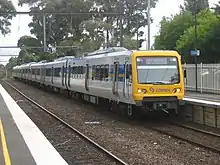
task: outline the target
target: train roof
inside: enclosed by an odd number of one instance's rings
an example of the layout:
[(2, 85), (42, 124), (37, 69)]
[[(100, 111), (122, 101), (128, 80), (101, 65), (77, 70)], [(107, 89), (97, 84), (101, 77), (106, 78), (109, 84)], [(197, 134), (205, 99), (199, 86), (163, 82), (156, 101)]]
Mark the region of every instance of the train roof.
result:
[(55, 61), (63, 61), (69, 59), (73, 59), (77, 57), (74, 56), (66, 56), (62, 57), (59, 58), (53, 60)]
[[(133, 53), (137, 54), (135, 53), (141, 54), (146, 53), (148, 54), (153, 53), (153, 55), (161, 55), (163, 52), (165, 56), (166, 55), (168, 54), (175, 55), (179, 55), (177, 51), (173, 50), (129, 50), (123, 47), (111, 47), (109, 48), (95, 51), (87, 54), (87, 56), (80, 57), (70, 56), (66, 56), (55, 59), (52, 61), (44, 60), (37, 63), (36, 62), (32, 62), (20, 65), (21, 66), (16, 66), (16, 68), (15, 67), (12, 69), (20, 68), (25, 68), (30, 66), (38, 66), (52, 64), (56, 64), (66, 62), (66, 60), (74, 60), (72, 61), (79, 60), (88, 59), (99, 58), (108, 57), (125, 55), (129, 56), (133, 54)], [(157, 54), (158, 53), (160, 54)]]
[(101, 50), (97, 50), (93, 52), (87, 54), (87, 56), (91, 56), (103, 54), (117, 52), (127, 51), (129, 49), (127, 49), (123, 47), (111, 47)]

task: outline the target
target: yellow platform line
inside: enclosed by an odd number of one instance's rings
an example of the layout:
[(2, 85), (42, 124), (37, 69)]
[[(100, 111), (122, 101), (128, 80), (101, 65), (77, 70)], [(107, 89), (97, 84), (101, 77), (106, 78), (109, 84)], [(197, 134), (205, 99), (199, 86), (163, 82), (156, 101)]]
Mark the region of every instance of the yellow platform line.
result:
[(5, 163), (5, 165), (11, 165), (11, 162), (8, 150), (5, 136), (4, 131), (3, 125), (1, 119), (0, 120), (0, 129), (1, 141), (3, 152)]

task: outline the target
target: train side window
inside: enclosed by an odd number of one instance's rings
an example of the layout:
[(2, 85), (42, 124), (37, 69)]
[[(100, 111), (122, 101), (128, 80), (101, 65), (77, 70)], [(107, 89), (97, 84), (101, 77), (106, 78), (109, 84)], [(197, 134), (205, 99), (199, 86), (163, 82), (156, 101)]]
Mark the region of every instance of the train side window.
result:
[(92, 67), (92, 80), (96, 79), (95, 78), (96, 72), (96, 66), (94, 64)]
[(75, 66), (74, 69), (74, 77), (76, 80), (77, 76), (77, 66)]
[(79, 66), (78, 65), (78, 70), (77, 75), (78, 73), (78, 78), (80, 78), (81, 67)]
[(75, 78), (75, 67), (73, 65), (72, 70), (72, 78)]
[(52, 76), (52, 68), (49, 68), (49, 75)]
[(81, 76), (81, 71), (82, 73), (81, 69), (81, 66), (78, 66), (78, 77), (80, 80)]
[(105, 70), (104, 65), (101, 65), (100, 68), (100, 81), (102, 81), (104, 77), (104, 72)]
[(79, 78), (78, 77), (78, 66), (75, 66), (75, 79)]
[(46, 76), (49, 76), (49, 70), (50, 69), (46, 68)]
[(64, 77), (64, 70), (65, 72), (64, 68), (65, 69), (63, 65), (62, 67), (62, 80)]
[(81, 76), (81, 68), (82, 67), (78, 66), (78, 76), (79, 80)]
[(130, 63), (128, 66), (129, 70), (128, 68), (129, 78), (130, 82), (132, 82), (132, 65)]
[(84, 68), (83, 66), (80, 66), (80, 78), (83, 78)]
[(55, 68), (54, 78), (55, 77), (60, 77), (60, 74), (61, 68)]
[(119, 64), (118, 67), (118, 81), (123, 82), (124, 77), (123, 72), (123, 71), (125, 68), (125, 67), (123, 64)]
[(48, 69), (49, 75), (50, 76), (52, 76), (52, 68), (50, 68)]
[(104, 77), (106, 81), (108, 81), (109, 71), (109, 64), (106, 64), (105, 67)]
[(126, 79), (129, 79), (129, 65), (126, 65)]
[(100, 80), (100, 65), (96, 65), (96, 80)]
[(81, 74), (84, 74), (84, 66), (81, 66)]
[(39, 75), (39, 69), (35, 69), (35, 74), (38, 75)]

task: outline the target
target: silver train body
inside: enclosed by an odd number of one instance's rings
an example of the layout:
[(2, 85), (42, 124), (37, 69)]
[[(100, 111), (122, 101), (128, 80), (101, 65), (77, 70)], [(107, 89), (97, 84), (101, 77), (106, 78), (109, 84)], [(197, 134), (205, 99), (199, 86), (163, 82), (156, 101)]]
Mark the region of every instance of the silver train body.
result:
[[(144, 111), (161, 110), (168, 113), (168, 109), (177, 111), (179, 103), (184, 96), (184, 84), (182, 71), (181, 58), (177, 52), (173, 51), (130, 51), (123, 48), (110, 48), (103, 51), (97, 51), (92, 53), (87, 56), (81, 58), (69, 57), (60, 58), (50, 62), (29, 63), (14, 67), (13, 70), (13, 77), (27, 82), (39, 84), (41, 86), (52, 88), (54, 91), (58, 91), (62, 90), (70, 92), (71, 95), (80, 95), (80, 97), (87, 101), (97, 104), (104, 102), (110, 103), (111, 108), (118, 104), (122, 103), (126, 110), (128, 115), (131, 115), (133, 111), (133, 107), (141, 107)], [(155, 64), (149, 63), (148, 61), (153, 59)], [(148, 83), (147, 77), (150, 77), (151, 83)], [(163, 78), (165, 82), (158, 83), (157, 81), (162, 81)]]
[[(94, 103), (98, 101), (98, 97), (125, 103), (132, 104), (136, 104), (132, 96), (132, 87), (131, 82), (127, 79), (125, 85), (124, 77), (122, 65), (131, 66), (131, 51), (120, 51), (118, 52), (88, 56), (81, 58), (72, 58), (70, 57), (58, 59), (52, 62), (40, 63), (30, 63), (17, 66), (13, 68), (13, 77), (16, 78), (21, 79), (32, 82), (39, 83), (39, 84), (56, 88), (80, 93), (85, 94), (84, 97), (85, 99)], [(118, 75), (114, 75), (115, 71), (114, 68), (116, 65), (119, 66)]]

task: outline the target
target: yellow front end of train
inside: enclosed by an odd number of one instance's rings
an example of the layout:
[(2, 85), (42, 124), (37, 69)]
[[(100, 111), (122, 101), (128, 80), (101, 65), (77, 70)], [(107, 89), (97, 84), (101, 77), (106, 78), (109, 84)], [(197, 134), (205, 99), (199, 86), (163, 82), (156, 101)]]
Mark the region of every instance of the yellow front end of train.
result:
[(184, 75), (182, 70), (181, 59), (180, 55), (175, 51), (157, 51), (153, 50), (151, 51), (139, 51), (133, 52), (132, 57), (132, 89), (134, 101), (137, 103), (135, 104), (141, 106), (145, 105), (147, 108), (154, 109), (161, 109), (165, 111), (168, 109), (178, 109), (178, 102), (183, 99), (184, 95)]

